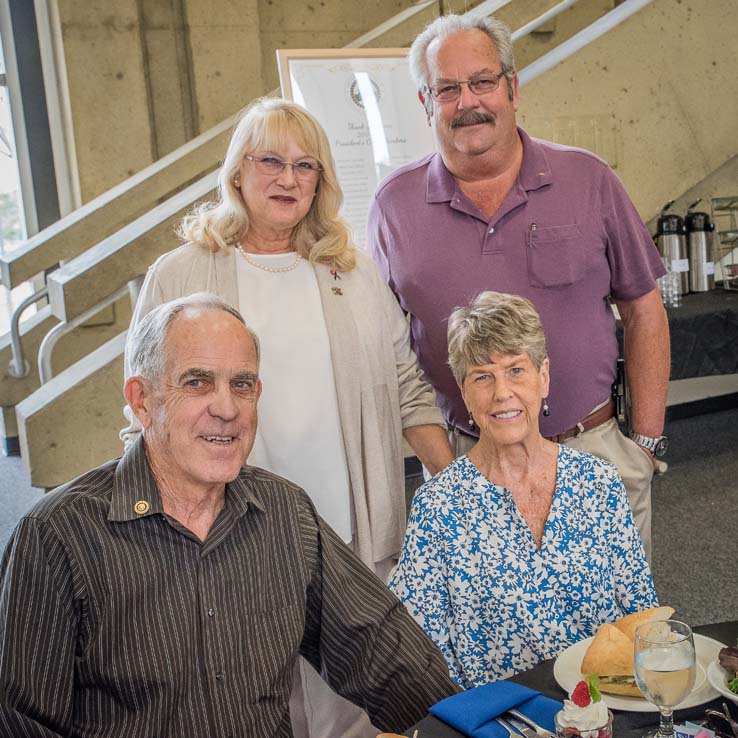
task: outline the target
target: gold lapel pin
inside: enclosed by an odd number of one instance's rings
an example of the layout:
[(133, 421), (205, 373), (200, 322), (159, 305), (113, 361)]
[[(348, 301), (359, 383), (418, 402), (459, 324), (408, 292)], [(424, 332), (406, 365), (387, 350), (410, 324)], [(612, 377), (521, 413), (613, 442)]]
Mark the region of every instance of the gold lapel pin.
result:
[(144, 500), (140, 500), (135, 503), (134, 508), (134, 512), (140, 515), (145, 515), (150, 509), (150, 503)]
[(343, 294), (341, 288), (337, 287), (333, 286), (335, 287), (332, 287), (332, 291), (334, 295), (342, 296)]

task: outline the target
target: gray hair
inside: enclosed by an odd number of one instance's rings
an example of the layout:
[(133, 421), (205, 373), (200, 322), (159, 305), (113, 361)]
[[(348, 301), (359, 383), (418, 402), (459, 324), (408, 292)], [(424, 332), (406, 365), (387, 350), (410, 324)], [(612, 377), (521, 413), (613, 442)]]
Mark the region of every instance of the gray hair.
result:
[(187, 309), (221, 311), (232, 315), (243, 325), (253, 341), (258, 366), (260, 358), (260, 349), (258, 337), (246, 323), (240, 312), (215, 295), (203, 291), (188, 296), (176, 299), (158, 306), (146, 315), (135, 328), (126, 348), (126, 364), (129, 368), (131, 376), (139, 376), (151, 381), (161, 378), (166, 369), (167, 351), (166, 342), (169, 328), (180, 313)]
[(430, 86), (427, 52), (428, 47), (434, 40), (448, 37), (456, 33), (473, 30), (481, 31), (489, 37), (497, 51), (503, 71), (508, 83), (508, 95), (511, 101), (513, 97), (513, 82), (515, 67), (512, 40), (509, 28), (502, 22), (492, 17), (482, 17), (470, 18), (464, 15), (450, 15), (441, 16), (430, 23), (413, 41), (408, 56), (411, 73), (418, 89), (425, 94)]
[(448, 340), (449, 364), (456, 380), (461, 386), (470, 367), (488, 364), (492, 354), (511, 355), (527, 354), (538, 371), (547, 357), (546, 342), (539, 315), (531, 302), (525, 298), (515, 295), (486, 291), (476, 296), (468, 307), (457, 308), (451, 315), (448, 322)]

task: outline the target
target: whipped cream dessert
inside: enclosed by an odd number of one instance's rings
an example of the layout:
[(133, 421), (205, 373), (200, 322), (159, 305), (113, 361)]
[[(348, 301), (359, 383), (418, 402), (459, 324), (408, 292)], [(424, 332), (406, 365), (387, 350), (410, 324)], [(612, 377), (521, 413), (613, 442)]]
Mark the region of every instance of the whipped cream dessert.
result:
[(564, 708), (556, 714), (555, 719), (558, 736), (581, 736), (581, 738), (611, 738), (611, 714), (606, 703), (602, 699), (597, 684), (597, 679), (590, 677), (590, 681), (580, 681), (576, 686), (569, 699), (564, 700)]

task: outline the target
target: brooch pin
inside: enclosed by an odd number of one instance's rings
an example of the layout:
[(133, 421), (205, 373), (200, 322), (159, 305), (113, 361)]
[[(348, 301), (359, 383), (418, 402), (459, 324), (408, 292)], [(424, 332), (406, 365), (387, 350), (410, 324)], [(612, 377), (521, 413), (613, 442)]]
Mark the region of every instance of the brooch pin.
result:
[(334, 295), (341, 296), (343, 295), (341, 288), (337, 287), (332, 287), (332, 292)]
[(342, 278), (341, 277), (337, 271), (336, 269), (331, 269), (329, 273), (333, 276), (334, 280), (339, 280)]

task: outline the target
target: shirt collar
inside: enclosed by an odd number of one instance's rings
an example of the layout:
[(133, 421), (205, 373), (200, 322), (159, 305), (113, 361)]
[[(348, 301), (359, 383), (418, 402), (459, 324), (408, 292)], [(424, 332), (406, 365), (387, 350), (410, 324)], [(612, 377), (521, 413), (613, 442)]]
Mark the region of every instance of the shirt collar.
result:
[[(518, 131), (523, 145), (523, 156), (518, 181), (525, 191), (535, 190), (551, 183), (551, 172), (544, 148), (539, 140), (531, 138), (522, 128), (518, 127)], [(436, 152), (429, 163), (427, 178), (427, 190), (426, 199), (428, 203), (449, 202), (454, 198), (457, 190), (456, 180), (446, 167), (440, 153)]]
[(456, 180), (446, 167), (440, 153), (436, 152), (430, 162), (427, 175), (427, 188), (426, 199), (428, 203), (450, 202), (453, 198), (456, 192), (457, 187)]
[(526, 191), (534, 190), (552, 183), (552, 176), (551, 171), (542, 142), (529, 136), (523, 129), (518, 127), (518, 131), (523, 145), (523, 156), (518, 181)]
[[(140, 435), (118, 462), (115, 473), (108, 520), (116, 522), (129, 521), (156, 514), (163, 514), (163, 506), (157, 485), (147, 459), (143, 435)], [(250, 482), (251, 471), (249, 467), (243, 467), (236, 479), (226, 485), (225, 504), (237, 518), (246, 513), (251, 505), (264, 512), (265, 508)]]

